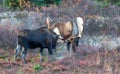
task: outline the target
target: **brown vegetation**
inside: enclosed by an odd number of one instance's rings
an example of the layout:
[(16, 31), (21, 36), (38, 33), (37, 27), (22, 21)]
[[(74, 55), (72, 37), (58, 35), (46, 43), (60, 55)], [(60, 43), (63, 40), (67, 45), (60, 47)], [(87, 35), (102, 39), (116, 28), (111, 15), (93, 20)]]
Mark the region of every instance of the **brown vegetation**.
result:
[(0, 51), (3, 55), (3, 53), (7, 56), (0, 55), (0, 70), (1, 74), (14, 74), (12, 73), (19, 74), (39, 74), (37, 73), (46, 74), (44, 73), (51, 74), (68, 74), (66, 73), (73, 74), (83, 74), (83, 73), (87, 74), (91, 73), (94, 74), (98, 73), (99, 74), (114, 74), (112, 73), (116, 74), (119, 73), (120, 65), (120, 60), (119, 56), (120, 58), (119, 51), (120, 47), (118, 47), (116, 51), (116, 49), (114, 50), (106, 50), (102, 49), (102, 51), (94, 51), (90, 52), (85, 55), (86, 54), (83, 54), (82, 53), (84, 52), (79, 50), (82, 50), (78, 48), (79, 52), (77, 53), (83, 55), (82, 56), (77, 56), (73, 58), (71, 57), (65, 58), (61, 60), (57, 60), (52, 62), (46, 62), (48, 61), (40, 62), (40, 61), (38, 56), (38, 52), (34, 52), (37, 53), (37, 54), (33, 54), (33, 51), (29, 51), (28, 58), (27, 57), (28, 64), (24, 64), (23, 61), (22, 62), (20, 58), (19, 58), (15, 61), (14, 62), (13, 54), (13, 50), (12, 52), (10, 48), (7, 53), (6, 51), (5, 51), (1, 49), (1, 51)]

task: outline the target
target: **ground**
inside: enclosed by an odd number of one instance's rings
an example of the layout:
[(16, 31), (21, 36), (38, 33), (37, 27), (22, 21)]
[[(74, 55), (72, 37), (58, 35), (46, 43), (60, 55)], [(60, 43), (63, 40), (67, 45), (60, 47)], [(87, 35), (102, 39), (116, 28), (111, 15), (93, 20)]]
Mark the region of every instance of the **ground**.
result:
[(28, 63), (26, 64), (24, 64), (22, 60), (19, 57), (15, 62), (14, 57), (14, 51), (15, 50), (11, 49), (6, 50), (0, 49), (0, 74), (116, 74), (120, 73), (120, 55), (118, 52), (118, 50), (106, 50), (98, 51), (87, 53), (83, 51), (77, 53), (75, 57), (67, 57), (63, 59), (50, 62), (44, 61), (45, 62), (40, 62), (39, 55), (39, 53), (35, 54), (31, 53), (34, 51), (31, 52), (28, 52), (28, 54), (26, 58)]

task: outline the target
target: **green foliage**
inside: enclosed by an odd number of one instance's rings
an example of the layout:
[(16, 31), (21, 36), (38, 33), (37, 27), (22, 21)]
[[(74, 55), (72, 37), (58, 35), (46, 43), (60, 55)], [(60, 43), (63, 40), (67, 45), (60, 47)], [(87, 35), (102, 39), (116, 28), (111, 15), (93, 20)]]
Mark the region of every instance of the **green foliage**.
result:
[(40, 59), (45, 62), (49, 59), (48, 58), (45, 52), (44, 51), (42, 57), (41, 55), (39, 56), (43, 58)]
[(31, 61), (31, 63), (35, 63), (35, 60), (33, 58), (29, 61)]
[(18, 74), (25, 74), (21, 71), (19, 71)]
[(60, 4), (61, 0), (30, 0), (33, 5), (38, 6), (49, 6), (51, 4), (56, 4), (56, 5)]
[(62, 1), (60, 0), (44, 0), (46, 4), (57, 4), (57, 5)]
[(117, 4), (116, 5), (120, 6), (120, 0), (111, 0), (109, 1), (113, 4)]
[(16, 9), (17, 8), (23, 8), (33, 6), (38, 6), (36, 7), (44, 6), (48, 6), (52, 4), (58, 5), (59, 3), (60, 5), (61, 0), (2, 0), (4, 6), (6, 6), (10, 8)]
[(99, 6), (103, 8), (109, 5), (110, 4), (115, 5), (113, 4), (120, 6), (120, 0), (94, 0)]
[(110, 3), (110, 1), (108, 0), (95, 0), (96, 4), (100, 6), (102, 8), (103, 8), (109, 5)]
[(39, 71), (43, 69), (42, 66), (38, 65), (40, 64), (35, 64), (33, 67), (33, 68), (35, 71)]
[(118, 0), (114, 3), (119, 6), (120, 6), (120, 0)]
[(41, 56), (44, 57), (42, 59), (45, 63), (48, 59), (46, 55), (45, 55)]

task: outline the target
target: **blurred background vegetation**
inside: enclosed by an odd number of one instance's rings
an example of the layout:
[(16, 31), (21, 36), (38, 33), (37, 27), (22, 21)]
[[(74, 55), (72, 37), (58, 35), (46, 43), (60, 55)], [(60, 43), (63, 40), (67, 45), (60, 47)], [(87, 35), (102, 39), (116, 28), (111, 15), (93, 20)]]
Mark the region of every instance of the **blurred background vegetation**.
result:
[(96, 1), (97, 4), (100, 4), (101, 7), (105, 7), (109, 5), (116, 5), (120, 6), (120, 0), (93, 0)]
[(21, 8), (29, 7), (34, 6), (32, 7), (37, 6), (37, 7), (44, 6), (49, 6), (51, 4), (55, 4), (56, 5), (60, 4), (61, 0), (2, 0), (2, 3), (3, 7), (14, 8), (12, 9)]
[[(44, 6), (48, 6), (52, 4), (59, 5), (60, 4), (62, 0), (2, 0), (2, 6), (5, 7), (11, 8), (14, 9), (20, 8), (21, 9), (28, 7), (37, 7), (35, 6), (39, 7)], [(105, 7), (109, 5), (113, 5), (114, 4), (120, 6), (120, 0), (94, 0), (99, 6), (99, 3), (101, 7)]]

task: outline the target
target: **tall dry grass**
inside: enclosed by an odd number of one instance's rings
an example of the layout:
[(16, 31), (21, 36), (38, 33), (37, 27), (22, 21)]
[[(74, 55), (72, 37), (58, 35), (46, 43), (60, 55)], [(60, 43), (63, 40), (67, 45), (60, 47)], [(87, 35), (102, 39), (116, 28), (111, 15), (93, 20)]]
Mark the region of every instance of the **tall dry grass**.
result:
[(0, 25), (0, 47), (4, 49), (15, 48), (16, 44), (17, 34), (16, 26), (12, 26), (8, 24), (4, 25)]

